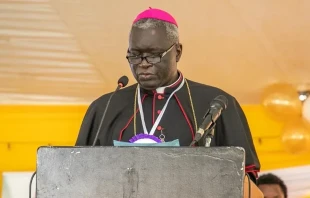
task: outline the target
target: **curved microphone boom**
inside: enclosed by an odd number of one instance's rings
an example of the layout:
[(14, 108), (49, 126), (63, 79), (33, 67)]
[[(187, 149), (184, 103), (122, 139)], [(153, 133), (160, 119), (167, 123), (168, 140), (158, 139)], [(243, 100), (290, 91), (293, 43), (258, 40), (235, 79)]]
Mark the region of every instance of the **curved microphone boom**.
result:
[(220, 95), (215, 98), (214, 98), (210, 104), (210, 107), (206, 113), (203, 118), (203, 122), (202, 123), (198, 129), (195, 135), (194, 139), (190, 145), (191, 146), (198, 142), (204, 135), (205, 131), (206, 131), (214, 126), (216, 121), (220, 116), (223, 110), (225, 110), (227, 107), (228, 101), (226, 97), (222, 95)]
[(106, 115), (107, 110), (109, 106), (111, 100), (115, 93), (120, 89), (126, 86), (127, 85), (129, 80), (127, 76), (123, 76), (117, 81), (118, 85), (116, 89), (110, 96), (107, 102), (102, 118), (101, 118), (99, 126), (94, 140), (92, 146), (96, 146), (95, 145), (98, 139), (100, 133), (101, 127), (102, 129), (102, 124)]

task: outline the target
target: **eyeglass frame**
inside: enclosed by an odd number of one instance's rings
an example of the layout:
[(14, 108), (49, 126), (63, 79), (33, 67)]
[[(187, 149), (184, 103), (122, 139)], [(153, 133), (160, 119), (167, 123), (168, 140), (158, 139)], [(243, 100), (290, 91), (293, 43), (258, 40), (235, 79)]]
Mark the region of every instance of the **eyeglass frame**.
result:
[[(129, 56), (127, 54), (126, 58), (130, 64), (137, 65), (142, 63), (144, 59), (145, 59), (147, 63), (152, 64), (156, 64), (161, 62), (163, 57), (173, 49), (173, 47), (177, 44), (175, 43), (172, 45), (165, 51), (156, 55), (152, 55), (146, 56), (137, 55)], [(129, 58), (140, 58), (141, 61), (138, 63), (131, 63), (129, 60)], [(152, 57), (157, 58), (158, 56), (159, 60), (158, 62), (149, 62), (147, 58), (149, 57)], [(129, 50), (128, 51), (129, 53)]]

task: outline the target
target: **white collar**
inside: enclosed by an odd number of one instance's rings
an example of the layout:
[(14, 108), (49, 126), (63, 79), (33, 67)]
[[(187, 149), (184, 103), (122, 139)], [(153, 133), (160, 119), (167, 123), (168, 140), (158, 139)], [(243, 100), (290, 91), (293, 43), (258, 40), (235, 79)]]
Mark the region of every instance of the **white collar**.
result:
[(173, 83), (167, 86), (157, 88), (156, 90), (156, 94), (157, 93), (163, 94), (165, 90), (165, 88), (173, 86), (178, 82), (179, 82), (179, 81), (182, 76), (182, 75), (180, 72), (179, 78)]

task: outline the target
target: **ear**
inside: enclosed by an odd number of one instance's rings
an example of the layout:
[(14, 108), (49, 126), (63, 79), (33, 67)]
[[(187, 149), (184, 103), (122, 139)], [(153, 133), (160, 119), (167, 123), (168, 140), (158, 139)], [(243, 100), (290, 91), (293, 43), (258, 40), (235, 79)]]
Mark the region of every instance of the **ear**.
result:
[(177, 53), (176, 58), (176, 62), (179, 62), (180, 59), (182, 54), (182, 50), (183, 48), (181, 43), (180, 43), (176, 45), (176, 49)]

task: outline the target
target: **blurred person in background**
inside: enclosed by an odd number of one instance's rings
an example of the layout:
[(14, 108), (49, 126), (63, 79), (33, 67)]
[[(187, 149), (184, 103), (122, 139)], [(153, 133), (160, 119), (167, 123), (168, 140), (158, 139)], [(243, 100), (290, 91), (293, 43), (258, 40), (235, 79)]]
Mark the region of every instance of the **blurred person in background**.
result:
[(257, 185), (259, 189), (263, 192), (265, 198), (287, 198), (287, 187), (284, 182), (283, 180), (282, 180), (277, 176), (271, 173), (269, 173), (260, 176), (257, 181)]

